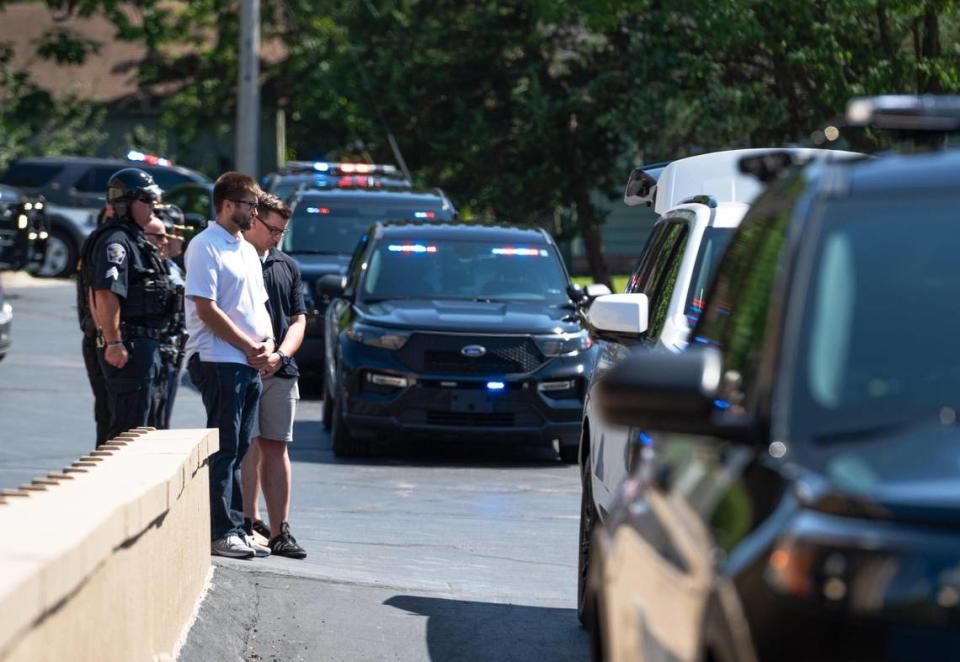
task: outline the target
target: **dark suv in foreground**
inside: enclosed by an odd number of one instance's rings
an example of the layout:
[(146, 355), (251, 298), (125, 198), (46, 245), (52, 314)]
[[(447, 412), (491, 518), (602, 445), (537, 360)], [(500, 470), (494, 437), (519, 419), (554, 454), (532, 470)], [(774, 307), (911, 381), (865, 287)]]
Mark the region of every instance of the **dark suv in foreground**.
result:
[[(621, 502), (595, 537), (590, 586), (596, 607), (596, 654), (610, 659), (743, 660), (955, 660), (960, 649), (960, 358), (951, 341), (960, 330), (960, 231), (958, 227), (960, 151), (813, 165), (773, 183), (748, 211), (720, 263), (687, 352), (679, 354), (636, 353), (602, 377), (597, 402), (612, 421), (638, 430), (639, 463), (623, 488)], [(913, 130), (920, 119), (907, 117)]]
[(307, 379), (320, 377), (323, 373), (325, 349), (323, 320), (329, 297), (316, 289), (318, 279), (329, 274), (343, 276), (358, 242), (372, 224), (381, 221), (437, 222), (455, 220), (457, 213), (452, 204), (439, 189), (396, 191), (339, 188), (331, 190), (311, 190), (297, 192), (290, 202), (293, 214), (281, 245), (282, 250), (296, 260), (302, 271), (307, 318), (305, 337), (297, 356), (298, 364)]
[(554, 241), (542, 230), (463, 224), (377, 224), (363, 239), (354, 254), (346, 277), (326, 277), (319, 286), (334, 296), (326, 321), (329, 405), (323, 420), (331, 422), (333, 451), (339, 456), (366, 455), (370, 441), (417, 435), (456, 442), (467, 439), (555, 445), (564, 459), (575, 462), (585, 384), (595, 361), (591, 338), (585, 329), (581, 306), (587, 301), (578, 288), (572, 286)]

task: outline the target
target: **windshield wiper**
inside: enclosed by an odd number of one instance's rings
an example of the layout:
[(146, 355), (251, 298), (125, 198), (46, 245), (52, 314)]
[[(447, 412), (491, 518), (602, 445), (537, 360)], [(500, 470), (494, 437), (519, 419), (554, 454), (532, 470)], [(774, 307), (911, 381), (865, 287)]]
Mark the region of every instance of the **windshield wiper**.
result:
[(395, 296), (393, 297), (376, 297), (366, 298), (361, 301), (358, 301), (358, 303), (363, 304), (375, 304), (384, 302), (388, 301), (409, 300), (413, 297), (405, 297)]

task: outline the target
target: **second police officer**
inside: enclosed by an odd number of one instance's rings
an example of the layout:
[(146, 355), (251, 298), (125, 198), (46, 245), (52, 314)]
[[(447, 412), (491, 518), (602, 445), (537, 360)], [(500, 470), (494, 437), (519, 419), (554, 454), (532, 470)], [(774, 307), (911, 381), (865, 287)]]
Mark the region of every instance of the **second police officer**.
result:
[(107, 434), (108, 440), (129, 429), (155, 424), (163, 380), (160, 349), (178, 302), (175, 289), (171, 282), (159, 251), (147, 239), (142, 232), (153, 216), (153, 206), (160, 202), (162, 192), (148, 173), (135, 167), (116, 172), (108, 182), (107, 200), (115, 216), (96, 231), (97, 236), (87, 244), (89, 254), (82, 257), (84, 280), (92, 288), (91, 311), (101, 334), (100, 364), (105, 379), (110, 418)]

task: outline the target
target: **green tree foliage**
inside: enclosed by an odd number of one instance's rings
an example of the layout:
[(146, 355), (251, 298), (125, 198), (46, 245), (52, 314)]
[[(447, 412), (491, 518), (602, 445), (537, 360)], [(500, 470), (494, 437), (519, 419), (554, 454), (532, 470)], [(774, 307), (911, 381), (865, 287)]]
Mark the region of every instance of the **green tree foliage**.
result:
[(764, 2), (756, 0), (731, 0), (715, 3), (648, 0), (623, 11), (623, 21), (631, 26), (629, 61), (642, 92), (631, 99), (637, 145), (657, 158), (674, 158), (684, 154), (738, 146), (756, 146), (804, 141), (840, 113), (851, 96), (887, 93), (956, 92), (960, 87), (960, 53), (956, 38), (960, 26), (954, 2), (942, 0), (815, 0), (808, 2)]
[[(717, 149), (823, 140), (816, 131), (841, 112), (850, 96), (894, 92), (955, 92), (960, 90), (960, 27), (954, 0), (811, 0), (804, 2), (757, 0), (470, 0), (262, 0), (263, 44), (283, 43), (262, 66), (264, 97), (287, 109), (289, 151), (301, 158), (365, 157), (393, 161), (388, 135), (392, 133), (418, 182), (444, 187), (467, 217), (542, 225), (563, 236), (582, 235), (593, 277), (608, 281), (599, 232), (603, 219), (590, 194), (620, 189), (632, 165)], [(159, 4), (151, 0), (72, 0), (61, 7), (80, 15), (103, 13), (117, 25), (117, 38), (143, 41), (148, 55), (139, 68), (140, 83), (164, 96), (165, 124), (186, 140), (202, 131), (228, 132), (235, 118), (239, 0), (201, 0)], [(46, 56), (74, 63), (97, 47), (70, 33), (67, 26), (41, 40)]]
[(12, 49), (0, 43), (0, 170), (4, 170), (14, 157), (30, 155), (54, 155), (92, 152), (106, 137), (99, 128), (104, 114), (103, 109), (92, 103), (79, 100), (74, 97), (56, 98), (40, 88), (22, 71), (14, 71), (11, 66)]

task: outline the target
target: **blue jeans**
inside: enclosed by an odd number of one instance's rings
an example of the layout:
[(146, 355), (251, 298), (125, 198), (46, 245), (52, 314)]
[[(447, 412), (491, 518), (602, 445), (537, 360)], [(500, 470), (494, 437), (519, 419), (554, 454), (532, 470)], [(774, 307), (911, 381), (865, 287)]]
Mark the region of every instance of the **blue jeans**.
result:
[(209, 458), (211, 527), (212, 541), (242, 527), (243, 511), (240, 476), (241, 462), (249, 446), (252, 427), (256, 417), (262, 387), (258, 371), (246, 365), (231, 363), (202, 362), (195, 354), (188, 363), (188, 374), (201, 393), (207, 416), (207, 428), (219, 428), (220, 449)]

